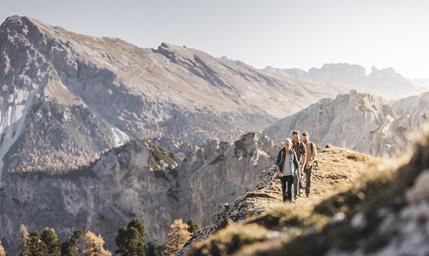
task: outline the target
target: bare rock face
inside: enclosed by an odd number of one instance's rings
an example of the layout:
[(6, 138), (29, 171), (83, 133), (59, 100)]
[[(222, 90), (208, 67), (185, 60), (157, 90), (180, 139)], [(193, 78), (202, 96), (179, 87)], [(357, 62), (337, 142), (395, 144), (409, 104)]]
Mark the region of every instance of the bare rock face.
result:
[(324, 99), (297, 113), (280, 120), (264, 130), (264, 133), (273, 138), (275, 142), (279, 142), (286, 137), (290, 137), (293, 130), (298, 129), (310, 131), (312, 140), (319, 144), (332, 144), (375, 155), (393, 155), (402, 152), (409, 147), (408, 139), (409, 133), (419, 129), (426, 120), (429, 114), (427, 93), (391, 102), (374, 95), (350, 91), (350, 94), (339, 95), (334, 99)]
[[(145, 137), (169, 136), (193, 143), (202, 144), (208, 139), (216, 138), (232, 141), (247, 131), (264, 128), (278, 118), (299, 110), (322, 97), (332, 96), (342, 91), (341, 87), (325, 83), (308, 83), (282, 74), (256, 69), (243, 63), (221, 58), (216, 58), (198, 50), (163, 43), (156, 49), (143, 49), (118, 39), (93, 37), (70, 32), (58, 27), (49, 26), (28, 17), (13, 16), (8, 18), (0, 27), (0, 129), (1, 137), (0, 156), (2, 169), (12, 172), (44, 171), (62, 173), (95, 159), (110, 148), (121, 145), (130, 140)], [(285, 102), (297, 102), (288, 108)]]
[(274, 163), (272, 158), (275, 148), (272, 141), (258, 133), (249, 133), (233, 143), (214, 140), (200, 146), (189, 144), (166, 138), (133, 141), (102, 154), (98, 160), (89, 165), (62, 174), (41, 172), (14, 172), (6, 176), (0, 189), (0, 214), (1, 240), (9, 251), (16, 249), (18, 229), (21, 223), (27, 224), (30, 230), (41, 229), (47, 226), (55, 228), (61, 237), (66, 237), (74, 226), (92, 230), (103, 235), (109, 248), (114, 248), (114, 239), (119, 228), (125, 225), (134, 217), (142, 218), (150, 240), (160, 243), (164, 241), (170, 225), (176, 218), (191, 219), (201, 226), (211, 223), (213, 215), (223, 209), (223, 205), (231, 201), (239, 195), (255, 188), (259, 181), (260, 175), (266, 170), (271, 169)]

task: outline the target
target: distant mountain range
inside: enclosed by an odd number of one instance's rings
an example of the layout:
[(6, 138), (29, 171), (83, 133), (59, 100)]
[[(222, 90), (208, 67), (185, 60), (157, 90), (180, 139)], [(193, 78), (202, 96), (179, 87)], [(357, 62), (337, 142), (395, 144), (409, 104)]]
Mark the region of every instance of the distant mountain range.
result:
[[(417, 94), (420, 92), (412, 81), (403, 77), (392, 68), (378, 69), (373, 67), (370, 73), (366, 74), (365, 68), (359, 65), (344, 63), (337, 63), (333, 64), (325, 64), (320, 68), (312, 68), (308, 71), (294, 68), (295, 69), (280, 69), (280, 71), (288, 74), (292, 77), (302, 79), (307, 79), (347, 85), (359, 91), (372, 93), (383, 97), (396, 99)], [(274, 68), (266, 68), (271, 70)]]

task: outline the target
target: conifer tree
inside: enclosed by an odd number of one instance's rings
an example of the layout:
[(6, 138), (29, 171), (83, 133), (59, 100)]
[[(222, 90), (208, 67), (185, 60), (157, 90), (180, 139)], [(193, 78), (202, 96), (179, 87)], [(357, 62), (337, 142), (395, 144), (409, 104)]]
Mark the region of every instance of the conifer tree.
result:
[(45, 244), (47, 248), (49, 256), (59, 256), (61, 255), (60, 242), (58, 237), (54, 229), (50, 228), (45, 228), (41, 233), (41, 239)]
[(191, 238), (191, 234), (188, 230), (188, 224), (184, 223), (183, 223), (182, 219), (176, 219), (172, 225), (170, 225), (170, 230), (167, 237), (166, 246), (164, 253), (165, 256), (175, 255), (176, 252), (181, 249), (186, 242)]
[(62, 244), (61, 249), (61, 255), (64, 256), (79, 256), (80, 254), (80, 249), (84, 233), (82, 230), (78, 229), (73, 229), (72, 234), (69, 239)]
[(144, 227), (141, 221), (137, 219), (133, 219), (127, 226), (122, 228), (118, 230), (118, 235), (115, 240), (115, 242), (118, 248), (116, 252), (117, 253), (122, 256), (146, 256), (146, 247), (144, 241), (145, 232), (144, 231)]
[(30, 232), (28, 237), (27, 244), (28, 249), (29, 253), (29, 256), (48, 256), (48, 250), (46, 245), (41, 239), (39, 232), (35, 231), (37, 232)]
[(147, 256), (160, 256), (162, 255), (161, 251), (162, 252), (154, 243), (150, 242), (147, 245)]
[(194, 234), (199, 228), (197, 224), (195, 223), (190, 219), (187, 223), (188, 225), (188, 231), (192, 234)]

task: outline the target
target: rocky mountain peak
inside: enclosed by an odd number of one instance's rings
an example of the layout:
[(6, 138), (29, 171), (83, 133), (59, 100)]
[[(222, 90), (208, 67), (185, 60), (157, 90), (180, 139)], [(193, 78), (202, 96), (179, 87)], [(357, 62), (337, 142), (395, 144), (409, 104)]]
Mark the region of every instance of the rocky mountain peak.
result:
[(376, 94), (386, 98), (397, 99), (407, 96), (418, 94), (418, 91), (411, 80), (407, 79), (397, 72), (392, 68), (377, 69), (376, 67), (372, 67), (370, 73), (368, 74), (363, 66), (346, 63), (331, 63), (329, 64), (325, 64), (320, 68), (312, 68), (307, 72), (302, 70), (292, 69), (286, 69), (282, 71), (294, 77), (305, 78), (314, 80), (318, 80), (346, 85), (347, 85), (360, 91)]
[(6, 18), (4, 22), (1, 24), (0, 29), (1, 29), (5, 32), (10, 32), (14, 31), (17, 33), (27, 34), (29, 31), (29, 29), (33, 29), (37, 28), (37, 22), (29, 17), (23, 16), (13, 15), (15, 16), (10, 16)]

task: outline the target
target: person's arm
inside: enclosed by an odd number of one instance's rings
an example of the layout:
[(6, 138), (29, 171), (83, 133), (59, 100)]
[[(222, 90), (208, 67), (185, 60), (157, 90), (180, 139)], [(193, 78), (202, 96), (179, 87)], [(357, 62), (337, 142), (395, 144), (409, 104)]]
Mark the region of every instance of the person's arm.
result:
[(302, 158), (302, 162), (300, 163), (305, 164), (306, 162), (307, 156), (306, 149), (305, 145), (301, 142), (302, 152), (301, 154)]
[(282, 150), (281, 149), (278, 153), (276, 161), (276, 169), (278, 172), (279, 170), (280, 172), (279, 167), (281, 160), (281, 154)]
[(311, 162), (311, 166), (316, 159), (317, 152), (317, 148), (315, 144), (313, 142), (311, 145), (312, 149)]
[(293, 164), (295, 165), (295, 169), (299, 168), (299, 163), (298, 158), (294, 150), (293, 154), (294, 158), (293, 156), (294, 160), (293, 158)]
[(293, 151), (293, 160), (292, 162), (294, 166), (294, 173), (295, 175), (298, 170), (298, 168), (300, 168), (299, 164), (298, 157), (295, 151)]

